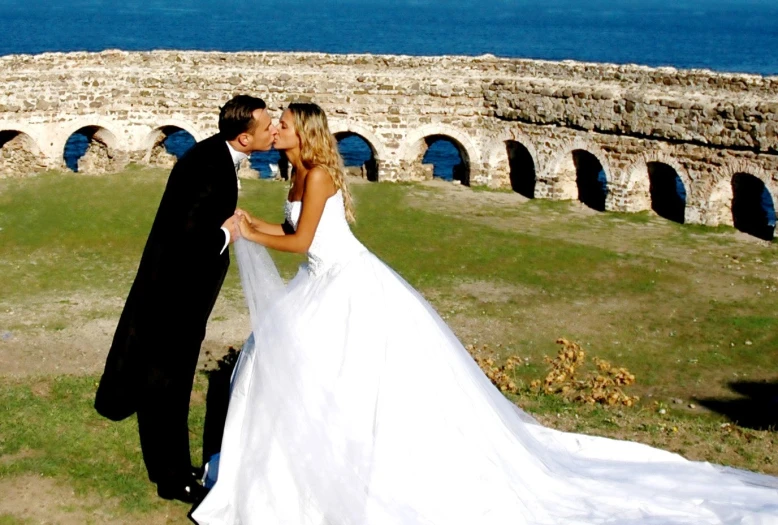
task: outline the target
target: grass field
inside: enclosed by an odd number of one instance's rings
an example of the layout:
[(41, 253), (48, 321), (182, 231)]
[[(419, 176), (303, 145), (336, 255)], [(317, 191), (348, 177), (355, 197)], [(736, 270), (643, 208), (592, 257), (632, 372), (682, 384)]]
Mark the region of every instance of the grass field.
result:
[[(714, 229), (670, 223), (648, 213), (632, 214), (596, 213), (575, 202), (529, 201), (511, 192), (472, 190), (448, 184), (354, 184), (358, 220), (354, 230), (363, 242), (426, 296), (464, 342), (493, 351), (497, 363), (514, 354), (523, 364), (513, 372), (519, 390), (513, 400), (546, 424), (562, 429), (636, 440), (680, 452), (687, 457), (778, 474), (775, 426), (778, 422), (778, 329), (778, 253), (775, 245), (750, 238), (730, 228)], [(134, 418), (116, 425), (98, 417), (92, 409), (93, 394), (118, 315), (130, 285), (168, 172), (132, 167), (122, 173), (96, 177), (51, 172), (27, 179), (0, 180), (0, 494), (17, 495), (0, 498), (0, 525), (22, 523), (185, 523), (185, 506), (158, 500), (142, 466)], [(633, 408), (582, 405), (532, 391), (530, 382), (546, 375), (544, 356), (556, 354), (558, 336), (579, 342), (588, 354), (630, 369), (638, 381), (626, 391), (641, 398)], [(213, 367), (213, 361), (244, 338), (246, 313), (234, 264), (211, 320), (202, 367)], [(286, 188), (282, 182), (244, 181), (239, 205), (270, 219), (280, 220)], [(200, 373), (192, 400), (191, 432), (194, 458), (201, 444), (207, 376)], [(292, 276), (302, 258), (274, 253), (283, 276)]]

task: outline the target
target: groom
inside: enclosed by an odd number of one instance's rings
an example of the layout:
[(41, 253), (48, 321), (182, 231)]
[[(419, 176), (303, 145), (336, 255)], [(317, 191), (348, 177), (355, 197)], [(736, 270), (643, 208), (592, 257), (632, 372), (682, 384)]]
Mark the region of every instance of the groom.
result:
[(228, 244), (237, 236), (237, 225), (232, 219), (238, 196), (237, 165), (252, 152), (269, 150), (277, 133), (262, 99), (239, 94), (222, 106), (219, 118), (219, 133), (196, 144), (178, 160), (171, 172), (144, 250), (137, 273), (118, 324), (95, 399), (95, 408), (103, 416), (118, 422), (137, 412), (140, 445), (150, 480), (156, 484), (159, 497), (198, 504), (206, 490), (196, 482), (196, 471), (191, 464), (188, 427), (189, 401), (201, 344), (205, 335), (206, 325), (229, 266)]

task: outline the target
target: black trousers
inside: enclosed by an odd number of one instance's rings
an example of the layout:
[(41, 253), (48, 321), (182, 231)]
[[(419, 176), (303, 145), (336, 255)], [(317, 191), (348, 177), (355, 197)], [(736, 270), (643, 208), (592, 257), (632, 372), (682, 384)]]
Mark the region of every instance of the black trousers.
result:
[[(207, 321), (213, 308), (226, 275), (227, 266), (215, 278), (212, 286), (204, 286), (202, 282), (195, 283), (188, 289), (183, 289), (172, 295), (179, 298), (178, 324), (158, 326), (152, 331), (156, 337), (150, 339), (143, 351), (145, 355), (144, 363), (148, 366), (137, 414), (140, 442), (144, 460), (150, 480), (155, 483), (177, 483), (191, 481), (191, 460), (188, 423), (189, 405), (201, 344), (205, 337)], [(167, 312), (160, 311), (152, 324), (167, 317)]]
[(154, 351), (149, 353), (152, 361), (149, 365), (148, 373), (137, 412), (140, 442), (144, 460), (150, 480), (155, 483), (178, 483), (190, 480), (191, 461), (188, 422), (190, 398), (202, 339), (196, 336), (195, 339), (171, 341), (163, 345), (156, 345)]

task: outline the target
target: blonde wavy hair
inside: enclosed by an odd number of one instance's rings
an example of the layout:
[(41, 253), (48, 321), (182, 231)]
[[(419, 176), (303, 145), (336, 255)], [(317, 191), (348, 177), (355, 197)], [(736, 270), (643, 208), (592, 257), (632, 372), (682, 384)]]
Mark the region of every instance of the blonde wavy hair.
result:
[(296, 102), (290, 104), (287, 109), (293, 115), (295, 130), (300, 140), (301, 161), (304, 167), (309, 170), (316, 166), (322, 167), (330, 174), (336, 188), (342, 192), (347, 220), (351, 223), (355, 222), (355, 217), (352, 197), (345, 176), (344, 164), (338, 149), (336, 139), (329, 129), (326, 114), (318, 104)]

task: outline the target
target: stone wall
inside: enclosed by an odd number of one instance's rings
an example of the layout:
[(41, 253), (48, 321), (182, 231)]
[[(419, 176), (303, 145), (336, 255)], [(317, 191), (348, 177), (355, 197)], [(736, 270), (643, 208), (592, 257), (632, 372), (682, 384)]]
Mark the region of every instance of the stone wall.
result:
[(44, 170), (46, 167), (46, 161), (37, 153), (37, 149), (31, 138), (21, 133), (9, 132), (0, 132), (0, 172), (6, 176), (20, 178), (32, 173)]
[[(107, 51), (103, 52), (0, 57), (4, 82), (0, 90), (0, 130), (15, 130), (29, 137), (48, 167), (61, 167), (64, 144), (72, 133), (87, 127), (101, 145), (89, 154), (103, 159), (85, 163), (97, 170), (115, 169), (127, 161), (166, 162), (159, 150), (160, 130), (183, 129), (199, 140), (215, 132), (219, 106), (235, 93), (249, 93), (266, 98), (275, 117), (290, 100), (313, 100), (327, 109), (333, 133), (361, 135), (372, 147), (379, 180), (421, 179), (430, 175), (421, 162), (428, 143), (441, 135), (455, 142), (464, 160), (460, 173), (464, 183), (516, 187), (519, 172), (532, 174), (532, 196), (543, 198), (580, 198), (580, 151), (599, 161), (608, 183), (604, 209), (634, 211), (651, 208), (649, 166), (659, 162), (675, 171), (687, 190), (685, 221), (712, 224), (731, 222), (732, 176), (744, 172), (761, 180), (775, 199), (778, 194), (778, 77), (600, 64), (503, 59), (492, 57), (425, 57), (288, 53), (138, 52)], [(526, 152), (512, 168), (509, 156), (511, 144)]]

